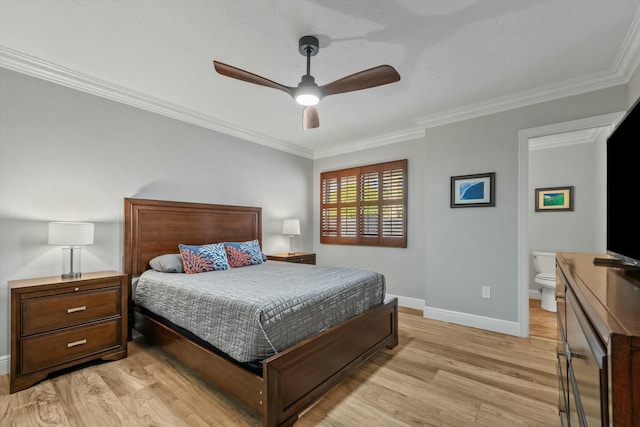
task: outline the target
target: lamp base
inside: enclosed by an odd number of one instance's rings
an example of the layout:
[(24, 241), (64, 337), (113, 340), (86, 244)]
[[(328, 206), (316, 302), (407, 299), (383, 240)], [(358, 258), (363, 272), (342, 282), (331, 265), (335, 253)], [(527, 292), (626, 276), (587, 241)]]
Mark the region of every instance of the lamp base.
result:
[(296, 253), (293, 250), (293, 240), (294, 236), (292, 235), (289, 236), (290, 240), (290, 249), (288, 253), (288, 255), (293, 255)]
[(63, 248), (63, 273), (60, 278), (67, 279), (75, 279), (81, 277), (80, 265), (81, 259), (81, 247), (69, 247)]
[(81, 273), (79, 272), (73, 272), (69, 273), (65, 273), (61, 275), (61, 278), (66, 279), (74, 278), (79, 278), (81, 277)]

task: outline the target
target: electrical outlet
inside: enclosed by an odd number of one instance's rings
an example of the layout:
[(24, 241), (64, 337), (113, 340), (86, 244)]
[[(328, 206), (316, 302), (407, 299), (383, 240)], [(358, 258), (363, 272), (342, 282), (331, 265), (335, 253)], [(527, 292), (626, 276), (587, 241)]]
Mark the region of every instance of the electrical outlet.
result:
[(491, 288), (488, 286), (482, 286), (482, 298), (486, 299), (490, 299), (491, 297)]

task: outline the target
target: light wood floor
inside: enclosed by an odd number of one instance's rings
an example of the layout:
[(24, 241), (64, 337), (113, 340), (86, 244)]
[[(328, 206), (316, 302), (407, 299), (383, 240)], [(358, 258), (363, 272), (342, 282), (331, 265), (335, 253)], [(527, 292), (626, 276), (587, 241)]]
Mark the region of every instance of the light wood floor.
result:
[(557, 336), (557, 317), (556, 313), (547, 311), (541, 308), (539, 299), (529, 299), (529, 332), (531, 336), (556, 340)]
[[(524, 339), (422, 318), (420, 311), (402, 309), (399, 316), (400, 345), (392, 350), (383, 350), (327, 395), (299, 419), (295, 426), (557, 426), (556, 410), (557, 394), (555, 364), (555, 345), (552, 339), (533, 337)], [(261, 421), (241, 404), (226, 396), (159, 350), (148, 347), (141, 338), (129, 343), (129, 357), (118, 361), (102, 363), (49, 379), (21, 392), (8, 395), (8, 375), (0, 376), (0, 426), (260, 426)]]

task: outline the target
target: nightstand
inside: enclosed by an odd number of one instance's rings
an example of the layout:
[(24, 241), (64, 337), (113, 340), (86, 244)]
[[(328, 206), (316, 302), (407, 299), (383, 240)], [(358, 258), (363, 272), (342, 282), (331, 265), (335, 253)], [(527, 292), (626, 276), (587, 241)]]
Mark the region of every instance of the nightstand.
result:
[(295, 263), (311, 264), (316, 265), (316, 253), (296, 252), (292, 254), (284, 253), (271, 255), (267, 255), (267, 259), (270, 260), (281, 261)]
[(96, 359), (111, 360), (127, 357), (127, 286), (126, 275), (113, 271), (84, 273), (78, 279), (63, 279), (59, 276), (9, 281), (11, 297), (11, 345), (10, 394), (25, 389), (46, 378), (49, 373)]

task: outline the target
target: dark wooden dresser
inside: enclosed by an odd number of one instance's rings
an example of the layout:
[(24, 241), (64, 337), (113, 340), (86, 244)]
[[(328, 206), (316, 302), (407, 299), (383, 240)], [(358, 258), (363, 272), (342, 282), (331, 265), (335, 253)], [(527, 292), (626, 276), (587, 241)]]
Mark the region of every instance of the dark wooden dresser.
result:
[(558, 343), (559, 405), (561, 425), (580, 426), (640, 426), (640, 270), (594, 265), (593, 258), (608, 258), (604, 254), (558, 253), (556, 257), (558, 281)]
[(80, 279), (63, 279), (59, 276), (10, 281), (8, 285), (11, 293), (11, 348), (10, 393), (20, 391), (46, 378), (49, 373), (95, 359), (116, 360), (127, 356), (127, 276), (115, 271), (84, 273)]

